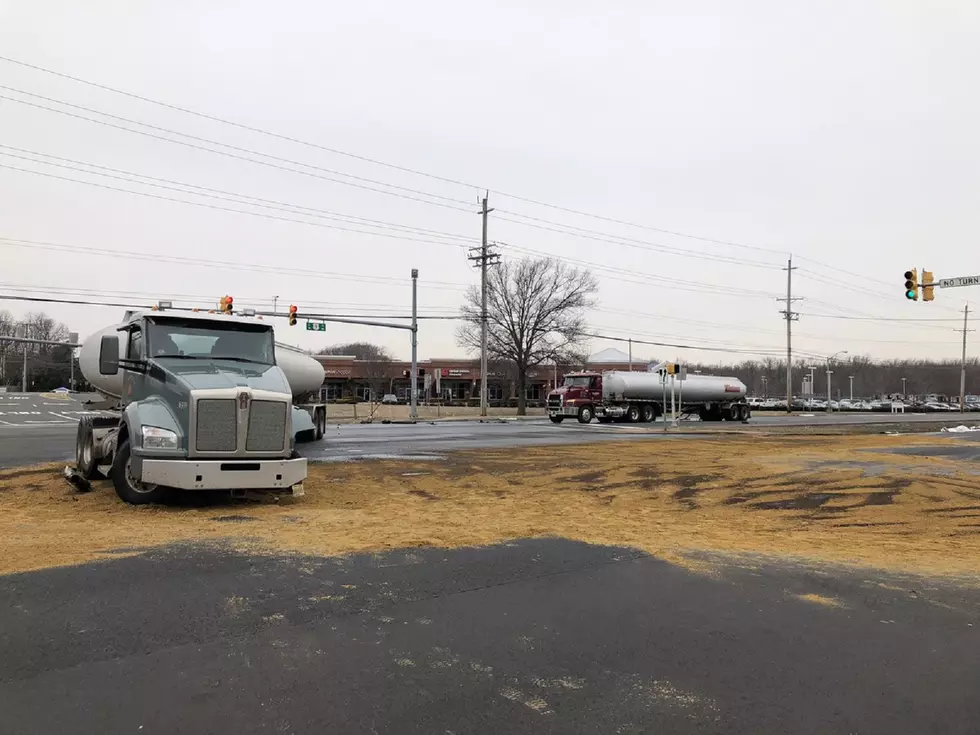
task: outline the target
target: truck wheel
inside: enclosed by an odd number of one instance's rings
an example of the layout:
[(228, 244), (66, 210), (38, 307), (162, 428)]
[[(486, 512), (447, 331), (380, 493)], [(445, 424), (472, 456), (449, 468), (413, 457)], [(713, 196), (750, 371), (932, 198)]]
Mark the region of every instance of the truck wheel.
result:
[(549, 416), (550, 421), (555, 424), (559, 424), (563, 421), (564, 417), (559, 415), (553, 415)]
[(111, 476), (117, 495), (126, 502), (135, 505), (162, 502), (167, 498), (167, 488), (161, 486), (147, 484), (137, 481), (132, 475), (131, 447), (128, 438), (118, 446), (113, 461), (111, 472)]
[(640, 421), (641, 417), (640, 407), (632, 403), (627, 410), (627, 420), (631, 423), (636, 423)]
[(742, 404), (740, 407), (739, 420), (743, 422), (747, 422), (750, 418), (751, 414), (751, 408), (746, 404)]
[(642, 407), (642, 421), (646, 423), (652, 422), (655, 417), (655, 410), (653, 405), (647, 404)]
[(76, 472), (86, 480), (91, 480), (97, 477), (98, 473), (94, 450), (94, 436), (91, 416), (83, 416), (79, 422), (76, 439)]
[(593, 410), (591, 406), (584, 406), (579, 409), (578, 415), (578, 419), (579, 423), (585, 424), (589, 424), (593, 417)]

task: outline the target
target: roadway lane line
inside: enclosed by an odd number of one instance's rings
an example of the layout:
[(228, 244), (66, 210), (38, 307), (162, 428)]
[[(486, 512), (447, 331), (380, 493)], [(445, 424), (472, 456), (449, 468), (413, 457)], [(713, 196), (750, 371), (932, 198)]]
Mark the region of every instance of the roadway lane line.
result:
[(66, 416), (53, 411), (48, 411), (52, 415), (76, 423), (80, 423), (80, 419), (69, 416)]
[(8, 426), (15, 426), (17, 425), (6, 421), (0, 420), (0, 424)]

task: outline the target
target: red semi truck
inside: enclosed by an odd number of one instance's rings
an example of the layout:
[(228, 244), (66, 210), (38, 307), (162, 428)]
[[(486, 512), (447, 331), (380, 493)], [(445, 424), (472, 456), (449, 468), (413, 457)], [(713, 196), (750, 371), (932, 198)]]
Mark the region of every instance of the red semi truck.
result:
[[(548, 399), (548, 414), (551, 421), (557, 424), (568, 418), (575, 418), (581, 423), (589, 423), (595, 417), (601, 424), (615, 421), (650, 422), (671, 408), (671, 389), (668, 381), (665, 405), (663, 371), (640, 372), (624, 371), (570, 373), (565, 376), (563, 385), (550, 393)], [(687, 374), (686, 379), (675, 381), (675, 397), (681, 414), (697, 414), (702, 421), (747, 421), (750, 417), (750, 410), (745, 398), (747, 388), (738, 378)]]

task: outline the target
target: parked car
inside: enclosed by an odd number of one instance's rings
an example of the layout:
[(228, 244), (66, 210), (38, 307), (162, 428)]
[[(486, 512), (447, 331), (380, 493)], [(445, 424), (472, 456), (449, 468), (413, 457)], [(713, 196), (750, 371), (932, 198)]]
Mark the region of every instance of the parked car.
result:
[(394, 394), (385, 394), (382, 399), (381, 404), (398, 404), (399, 402), (397, 396)]

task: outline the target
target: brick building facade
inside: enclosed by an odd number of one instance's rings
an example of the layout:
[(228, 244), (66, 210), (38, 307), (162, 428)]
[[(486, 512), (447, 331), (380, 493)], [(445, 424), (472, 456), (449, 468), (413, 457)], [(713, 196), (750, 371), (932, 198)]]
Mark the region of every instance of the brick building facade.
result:
[[(376, 362), (356, 359), (352, 356), (314, 355), (324, 368), (324, 382), (321, 391), (321, 399), (328, 402), (381, 400), (383, 396), (393, 394), (402, 402), (408, 402), (410, 385), (410, 361)], [(419, 361), (418, 393), (420, 403), (466, 404), (479, 402), (480, 370), (479, 360), (446, 358)], [(532, 404), (545, 402), (549, 391), (562, 380), (564, 373), (585, 370), (595, 371), (628, 369), (628, 364), (618, 360), (587, 363), (586, 367), (543, 365), (529, 371), (526, 399)], [(491, 366), (488, 372), (488, 391), (491, 404), (516, 403), (517, 393), (516, 376), (505, 366)], [(633, 363), (633, 370), (646, 370), (646, 362)]]

